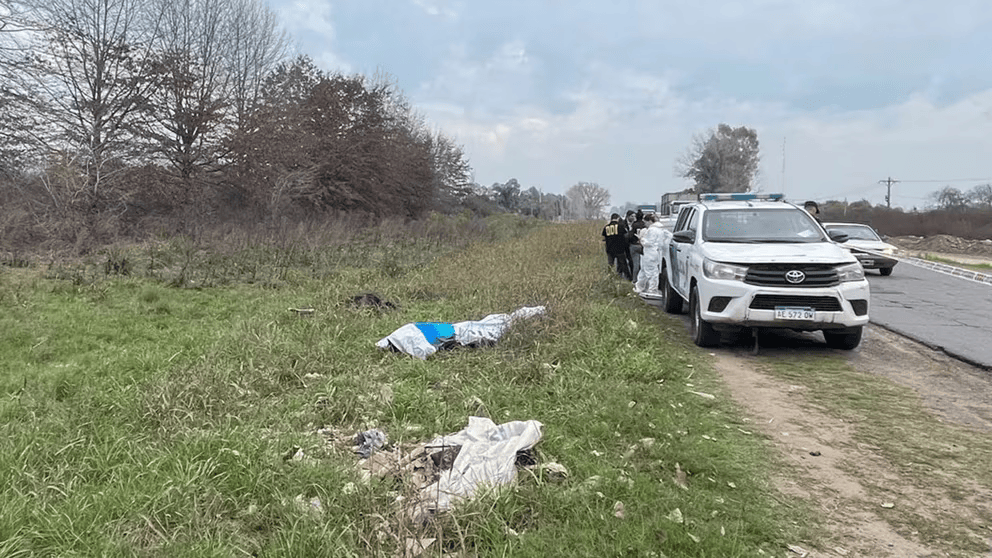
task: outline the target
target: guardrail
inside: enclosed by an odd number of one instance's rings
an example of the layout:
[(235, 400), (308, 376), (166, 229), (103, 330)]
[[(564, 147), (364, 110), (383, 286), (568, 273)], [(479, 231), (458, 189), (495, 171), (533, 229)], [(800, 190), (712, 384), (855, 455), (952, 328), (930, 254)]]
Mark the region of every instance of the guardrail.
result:
[(952, 266), (947, 264), (909, 257), (897, 257), (897, 259), (915, 266), (962, 278), (971, 280), (982, 283), (992, 285), (992, 274), (985, 273)]
[(859, 248), (859, 252), (864, 252), (878, 257), (893, 258), (900, 262), (945, 274), (985, 284), (992, 285), (992, 274), (975, 271), (962, 268), (951, 265), (908, 256), (888, 255), (878, 252)]

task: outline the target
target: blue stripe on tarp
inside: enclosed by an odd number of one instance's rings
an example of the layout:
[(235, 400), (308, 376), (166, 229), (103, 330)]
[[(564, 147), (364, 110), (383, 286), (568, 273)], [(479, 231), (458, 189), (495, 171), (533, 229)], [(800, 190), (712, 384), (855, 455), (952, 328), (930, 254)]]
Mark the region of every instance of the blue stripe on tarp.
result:
[(433, 344), (437, 343), (439, 339), (446, 339), (453, 338), (455, 334), (453, 324), (448, 323), (419, 322), (414, 324), (422, 333), (429, 343)]

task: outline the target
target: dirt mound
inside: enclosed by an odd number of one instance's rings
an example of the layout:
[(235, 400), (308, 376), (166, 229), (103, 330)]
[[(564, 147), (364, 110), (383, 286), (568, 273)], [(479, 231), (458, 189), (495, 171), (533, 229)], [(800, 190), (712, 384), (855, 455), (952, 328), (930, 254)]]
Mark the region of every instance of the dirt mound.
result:
[(906, 236), (888, 238), (889, 242), (905, 250), (917, 252), (932, 252), (967, 255), (992, 258), (992, 240), (972, 240), (946, 235), (936, 235), (927, 237)]

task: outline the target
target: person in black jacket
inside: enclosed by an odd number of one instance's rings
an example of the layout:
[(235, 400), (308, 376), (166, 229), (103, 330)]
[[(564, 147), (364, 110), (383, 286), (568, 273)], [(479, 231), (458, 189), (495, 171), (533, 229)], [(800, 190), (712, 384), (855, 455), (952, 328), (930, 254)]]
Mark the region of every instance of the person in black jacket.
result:
[(616, 266), (616, 271), (622, 276), (630, 280), (631, 276), (627, 261), (628, 247), (626, 235), (627, 235), (627, 228), (625, 223), (617, 213), (611, 214), (611, 220), (603, 229), (602, 234), (606, 250), (608, 266), (612, 269)]
[(642, 211), (638, 210), (634, 216), (633, 222), (629, 225), (627, 237), (629, 247), (628, 250), (632, 280), (636, 281), (637, 279), (640, 267), (640, 258), (643, 252), (642, 246), (640, 244), (638, 236), (639, 231), (647, 226), (644, 220), (644, 215)]
[(628, 269), (631, 273), (632, 278), (636, 279), (636, 275), (634, 271), (634, 264), (630, 249), (630, 230), (635, 219), (635, 212), (632, 210), (627, 210), (623, 220), (627, 230), (625, 237), (628, 243), (626, 255)]
[(804, 208), (816, 221), (822, 225), (822, 222), (820, 218), (820, 211), (818, 205), (815, 201), (809, 200), (804, 203)]

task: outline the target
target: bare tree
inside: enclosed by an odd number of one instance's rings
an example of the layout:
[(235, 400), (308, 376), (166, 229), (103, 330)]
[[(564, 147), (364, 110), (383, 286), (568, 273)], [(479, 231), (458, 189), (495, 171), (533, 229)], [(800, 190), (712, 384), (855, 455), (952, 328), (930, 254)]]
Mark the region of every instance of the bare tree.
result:
[(86, 175), (87, 188), (92, 195), (98, 194), (107, 174), (120, 166), (120, 158), (133, 153), (137, 144), (135, 128), (154, 82), (148, 79), (152, 62), (151, 46), (156, 32), (156, 17), (146, 9), (145, 0), (48, 0), (39, 6), (38, 15), (46, 24), (45, 32), (37, 35), (36, 80), (35, 84), (43, 102), (42, 116), (47, 120), (49, 134), (41, 139), (50, 152), (67, 154)]
[(571, 203), (570, 206), (571, 216), (582, 219), (592, 219), (601, 217), (603, 213), (603, 209), (609, 205), (610, 197), (609, 191), (594, 182), (580, 182), (568, 189), (565, 194)]
[(0, 0), (0, 123), (0, 176), (12, 178), (21, 171), (27, 163), (31, 149), (33, 132), (39, 124), (34, 116), (37, 93), (33, 90), (30, 78), (33, 69), (30, 63), (32, 45), (30, 41), (32, 35), (45, 29), (34, 15), (35, 11), (31, 6), (8, 0)]
[(967, 193), (967, 198), (975, 207), (979, 207), (988, 210), (992, 210), (992, 184), (977, 185)]
[(215, 167), (222, 156), (222, 123), (228, 103), (227, 97), (229, 80), (225, 65), (228, 54), (228, 30), (231, 0), (162, 0), (162, 30), (155, 67), (157, 86), (151, 94), (148, 109), (154, 121), (147, 127), (147, 135), (156, 143), (156, 149), (186, 182), (200, 170)]
[(16, 55), (22, 53), (28, 48), (21, 39), (27, 33), (45, 28), (33, 14), (35, 9), (26, 3), (9, 0), (0, 0), (0, 63), (6, 62), (12, 54)]
[(694, 179), (697, 192), (749, 192), (758, 173), (759, 153), (759, 144), (755, 130), (743, 126), (734, 128), (722, 123), (715, 130), (710, 131), (708, 135), (698, 134), (693, 138), (691, 146), (676, 162), (675, 169), (677, 176)]
[(339, 211), (358, 211), (384, 215), (418, 216), (435, 204), (437, 194), (436, 161), (433, 156), (431, 136), (411, 111), (408, 103), (391, 83), (383, 80), (371, 81), (360, 76), (346, 77), (339, 75), (322, 77), (306, 95), (300, 94), (308, 82), (304, 71), (299, 73), (301, 79), (278, 80), (287, 90), (272, 96), (287, 101), (263, 105), (252, 113), (244, 129), (235, 133), (232, 139), (232, 160), (236, 162), (237, 179), (253, 192), (253, 198), (276, 209), (299, 209), (310, 212)]
[(234, 108), (234, 125), (236, 129), (243, 129), (247, 119), (262, 98), (262, 85), (267, 75), (271, 72), (286, 58), (288, 43), (285, 33), (279, 29), (277, 15), (259, 0), (231, 0), (230, 11), (226, 41), (228, 50), (226, 63), (230, 81), (230, 100)]
[(533, 186), (525, 190), (521, 191), (519, 206), (521, 214), (538, 217), (542, 216), (542, 211), (543, 193), (537, 188)]
[(941, 189), (931, 194), (930, 197), (938, 209), (953, 211), (960, 211), (966, 209), (968, 204), (968, 197), (957, 188), (946, 186)]
[(429, 147), (434, 188), (442, 205), (450, 204), (463, 199), (470, 191), (469, 186), (472, 173), (472, 169), (462, 147), (438, 130), (431, 134), (427, 139)]
[(327, 77), (323, 71), (318, 68), (311, 58), (305, 55), (301, 55), (291, 60), (281, 62), (264, 78), (261, 102), (263, 106), (270, 107), (293, 105), (301, 105), (310, 98), (315, 88)]
[(258, 104), (263, 81), (284, 58), (286, 39), (278, 28), (274, 14), (259, 0), (158, 0), (162, 16), (162, 32), (157, 46), (156, 77), (158, 83), (148, 110), (154, 117), (154, 124), (148, 128), (148, 134), (155, 142), (157, 149), (173, 167), (189, 189), (193, 175), (202, 176), (202, 171), (219, 170), (225, 161), (224, 137), (244, 123), (247, 116)]
[(494, 183), (490, 189), (498, 206), (503, 208), (508, 211), (513, 211), (517, 210), (520, 200), (520, 185), (516, 178), (511, 178), (504, 184)]

